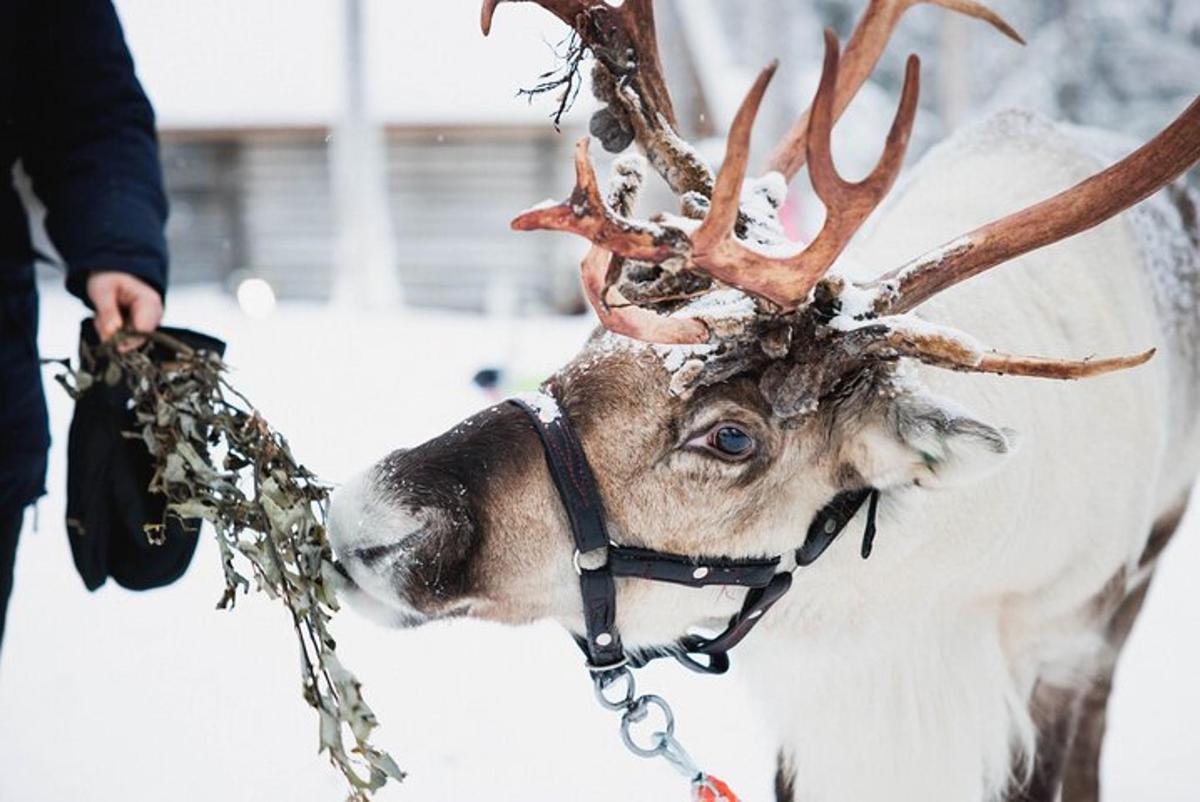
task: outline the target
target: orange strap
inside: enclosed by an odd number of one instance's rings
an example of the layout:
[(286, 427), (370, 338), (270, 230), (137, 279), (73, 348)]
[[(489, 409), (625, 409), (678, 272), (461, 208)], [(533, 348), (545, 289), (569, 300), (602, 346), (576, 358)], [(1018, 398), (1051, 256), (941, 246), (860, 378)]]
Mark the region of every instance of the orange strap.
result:
[(693, 802), (739, 802), (738, 798), (725, 782), (711, 775), (705, 774), (693, 784)]

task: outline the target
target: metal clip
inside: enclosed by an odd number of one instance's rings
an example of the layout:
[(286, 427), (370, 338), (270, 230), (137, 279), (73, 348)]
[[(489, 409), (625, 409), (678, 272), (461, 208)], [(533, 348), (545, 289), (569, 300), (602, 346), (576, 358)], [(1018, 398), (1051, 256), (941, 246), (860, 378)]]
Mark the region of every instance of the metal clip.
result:
[[(675, 722), (671, 709), (664, 699), (655, 695), (646, 695), (637, 698), (622, 717), (620, 730), (622, 739), (628, 749), (638, 756), (648, 758), (663, 755), (667, 748), (665, 744), (668, 740), (673, 741)], [(653, 734), (654, 744), (650, 747), (643, 747), (636, 743), (631, 732), (631, 724), (643, 722), (648, 717), (650, 707), (658, 708), (664, 719), (664, 729)]]
[[(648, 758), (661, 757), (693, 784), (704, 783), (706, 776), (683, 747), (675, 738), (675, 719), (670, 706), (662, 697), (651, 694), (637, 696), (635, 680), (632, 672), (628, 666), (620, 665), (606, 672), (593, 674), (593, 685), (596, 698), (603, 708), (616, 712), (621, 712), (620, 735), (628, 750), (639, 757)], [(643, 746), (635, 741), (632, 729), (633, 725), (646, 722), (653, 709), (658, 709), (663, 721), (661, 727), (650, 732), (650, 746)], [(623, 692), (615, 697), (609, 691), (618, 684), (625, 682)]]
[[(635, 680), (631, 671), (627, 668), (622, 667), (611, 673), (607, 674), (598, 674), (593, 677), (594, 691), (598, 701), (606, 710), (619, 711), (626, 710), (634, 704), (636, 692)], [(611, 700), (606, 694), (606, 690), (622, 679), (626, 680), (626, 685), (624, 697), (616, 701)]]

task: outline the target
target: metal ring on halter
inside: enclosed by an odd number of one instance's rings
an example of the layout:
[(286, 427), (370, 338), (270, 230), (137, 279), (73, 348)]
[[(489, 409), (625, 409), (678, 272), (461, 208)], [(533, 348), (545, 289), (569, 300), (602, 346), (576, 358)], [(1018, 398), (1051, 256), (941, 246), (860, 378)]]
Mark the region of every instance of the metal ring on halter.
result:
[[(592, 554), (595, 552), (601, 552), (602, 559), (595, 567), (587, 570), (596, 570), (605, 566), (608, 560), (608, 546), (601, 546), (582, 553), (577, 547), (574, 551), (572, 558), (573, 567), (577, 575), (581, 576), (584, 569), (581, 563), (581, 560), (584, 554)], [(611, 541), (609, 541), (611, 547), (619, 547)]]
[[(622, 667), (607, 679), (600, 675), (594, 676), (594, 689), (597, 700), (606, 709), (614, 711), (621, 711), (629, 709), (633, 705), (636, 692), (634, 676), (628, 668)], [(618, 682), (622, 678), (627, 681), (624, 697), (618, 701), (612, 701), (605, 694), (605, 690)]]
[[(672, 711), (665, 700), (655, 695), (646, 695), (639, 698), (628, 708), (621, 721), (621, 737), (627, 748), (636, 755), (647, 758), (655, 757), (663, 754), (667, 749), (667, 741), (673, 741), (675, 723)], [(650, 748), (643, 747), (634, 742), (630, 729), (632, 724), (643, 720), (647, 717), (649, 705), (656, 707), (662, 712), (665, 722), (664, 729), (654, 733), (656, 743)]]
[(601, 666), (595, 666), (589, 661), (585, 659), (584, 664), (588, 671), (592, 673), (593, 677), (599, 677), (609, 673), (625, 669), (629, 662), (628, 656), (622, 656), (620, 659), (612, 663)]

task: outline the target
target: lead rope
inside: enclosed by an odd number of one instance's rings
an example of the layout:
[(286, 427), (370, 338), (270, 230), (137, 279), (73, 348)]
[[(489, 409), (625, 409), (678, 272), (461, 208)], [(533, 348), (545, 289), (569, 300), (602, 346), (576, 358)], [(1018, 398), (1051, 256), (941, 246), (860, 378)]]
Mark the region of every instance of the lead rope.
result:
[[(736, 646), (790, 587), (793, 572), (776, 573), (781, 557), (762, 560), (701, 559), (614, 544), (607, 532), (603, 503), (580, 441), (551, 393), (546, 392), (510, 401), (528, 417), (540, 440), (550, 475), (568, 519), (575, 546), (574, 567), (580, 579), (585, 635), (577, 637), (591, 670), (596, 698), (605, 709), (621, 713), (620, 733), (624, 744), (634, 755), (645, 758), (662, 757), (691, 783), (693, 802), (738, 802), (738, 798), (723, 781), (702, 771), (674, 736), (675, 721), (671, 708), (663, 698), (652, 694), (638, 696), (631, 668), (642, 666), (647, 660), (633, 661), (623, 648), (616, 627), (615, 576), (637, 577), (699, 587), (709, 584), (739, 585), (750, 589), (740, 611), (714, 640), (686, 635), (674, 655), (687, 667), (707, 673), (722, 673), (729, 667), (728, 650)], [(795, 556), (797, 567), (811, 564), (825, 551), (868, 499), (868, 519), (861, 550), (864, 559), (872, 552), (879, 491), (873, 487), (839, 493), (815, 518)], [(663, 728), (649, 734), (649, 747), (635, 741), (633, 727), (646, 721), (655, 707), (663, 719)], [(603, 553), (600, 566), (584, 568), (580, 558), (593, 553)], [(610, 692), (624, 680), (624, 695), (614, 700)], [(693, 657), (706, 654), (708, 663)]]
[[(593, 673), (595, 695), (601, 706), (608, 710), (622, 713), (620, 728), (622, 741), (630, 752), (641, 758), (662, 758), (690, 782), (693, 802), (739, 802), (738, 798), (725, 782), (702, 771), (675, 737), (675, 719), (669, 704), (662, 697), (652, 694), (637, 696), (634, 676), (628, 666)], [(650, 746), (643, 746), (634, 739), (633, 726), (648, 720), (652, 708), (657, 708), (663, 719), (662, 729), (650, 733)], [(624, 694), (618, 699), (609, 698), (608, 691), (623, 680), (625, 684)]]
[[(701, 770), (674, 735), (675, 723), (673, 712), (666, 700), (655, 694), (637, 695), (635, 679), (629, 665), (619, 665), (609, 668), (595, 669), (588, 663), (592, 675), (595, 695), (602, 708), (621, 713), (620, 734), (625, 747), (636, 756), (644, 758), (662, 758), (690, 782), (693, 802), (741, 802), (737, 796), (724, 781)], [(871, 553), (876, 533), (876, 520), (880, 491), (869, 487), (856, 501), (848, 517), (832, 532), (822, 528), (835, 537), (866, 501), (867, 517), (861, 548), (861, 557), (866, 560)], [(657, 708), (663, 719), (662, 729), (650, 732), (650, 746), (643, 746), (634, 739), (633, 726), (647, 721), (652, 708)], [(784, 578), (784, 582), (764, 608), (751, 614), (753, 618), (759, 617), (791, 584), (791, 574), (779, 574), (775, 579)], [(609, 694), (611, 689), (618, 686), (624, 680), (624, 694), (615, 700)], [(799, 549), (797, 555), (798, 566), (804, 564)], [(827, 542), (816, 549), (817, 556), (825, 549)]]

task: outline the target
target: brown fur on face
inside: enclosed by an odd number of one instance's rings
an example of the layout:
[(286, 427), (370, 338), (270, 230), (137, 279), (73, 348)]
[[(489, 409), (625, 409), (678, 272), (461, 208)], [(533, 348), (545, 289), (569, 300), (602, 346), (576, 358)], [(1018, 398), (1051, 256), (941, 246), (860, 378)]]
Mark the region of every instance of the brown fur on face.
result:
[[(838, 417), (839, 404), (799, 422), (777, 416), (761, 390), (761, 371), (752, 370), (681, 397), (670, 392), (671, 377), (655, 349), (599, 337), (546, 384), (580, 437), (604, 501), (610, 537), (623, 544), (697, 556), (772, 556), (799, 545), (812, 515), (850, 482), (862, 483), (861, 474), (834, 448), (848, 422)], [(405, 601), (429, 617), (464, 609), (474, 616), (514, 623), (552, 616), (577, 629), (579, 602), (570, 531), (531, 422), (515, 407), (500, 404), (415, 449), (388, 457), (377, 472), (395, 504), (449, 511), (441, 517), (460, 524), (442, 527), (410, 554), (403, 592)], [(728, 462), (688, 444), (720, 424), (734, 424), (754, 438), (758, 449), (746, 462)], [(634, 610), (645, 589), (621, 582), (619, 607)], [(697, 607), (693, 620), (679, 622), (682, 627), (716, 614), (704, 608), (708, 594), (692, 594)]]
[[(685, 398), (670, 393), (670, 377), (654, 349), (632, 347), (605, 352), (601, 362), (587, 350), (549, 383), (579, 433), (606, 501), (611, 533), (619, 542), (692, 555), (768, 556), (798, 544), (808, 520), (797, 531), (794, 516), (798, 478), (802, 476), (817, 509), (841, 489), (829, 450), (831, 428), (841, 428), (830, 415), (812, 416), (800, 426), (776, 416), (760, 389), (761, 372), (750, 371), (722, 382), (700, 387)], [(756, 439), (759, 451), (748, 461), (734, 464), (685, 446), (720, 423), (733, 423)], [(768, 536), (782, 524), (787, 530), (785, 542)]]
[[(931, 398), (892, 385), (890, 369), (846, 360), (837, 349), (815, 351), (795, 342), (767, 360), (759, 343), (723, 344), (715, 351), (684, 355), (611, 335), (598, 335), (545, 385), (579, 436), (604, 503), (609, 536), (618, 543), (695, 557), (773, 557), (797, 549), (816, 513), (842, 491), (940, 482), (963, 467), (985, 467), (1008, 450), (1005, 434)], [(457, 612), (514, 624), (552, 616), (576, 632), (581, 629), (580, 600), (572, 558), (573, 540), (532, 422), (515, 406), (500, 404), (412, 451), (399, 453), (377, 468), (375, 480), (387, 498), (375, 517), (384, 522), (368, 537), (391, 562), (371, 572), (354, 565), (377, 598), (416, 621)], [(618, 581), (618, 624), (628, 645), (653, 647), (676, 641), (689, 626), (717, 624), (736, 610), (741, 595), (720, 587), (699, 590), (623, 578)], [(752, 436), (757, 448), (746, 460), (728, 460), (714, 453), (706, 436), (728, 424)], [(402, 509), (396, 529), (420, 528), (421, 537), (391, 551), (387, 521)], [(679, 376), (699, 364), (698, 379), (680, 391)], [(816, 399), (798, 413), (787, 399)], [(350, 527), (364, 516), (349, 514)]]

